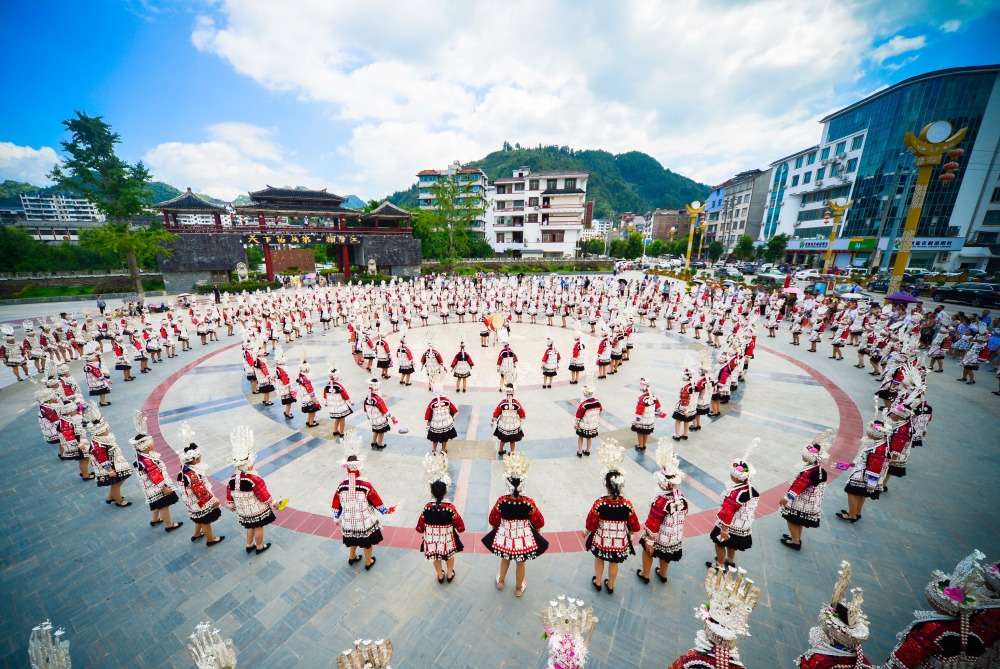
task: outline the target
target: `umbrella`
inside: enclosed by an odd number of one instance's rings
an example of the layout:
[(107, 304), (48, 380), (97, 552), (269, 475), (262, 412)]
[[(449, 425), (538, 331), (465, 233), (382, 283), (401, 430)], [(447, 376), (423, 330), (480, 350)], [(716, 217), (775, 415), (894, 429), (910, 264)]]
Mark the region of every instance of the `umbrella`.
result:
[(723, 282), (723, 285), (728, 286), (732, 286), (736, 284), (731, 280), (727, 280)]
[(799, 294), (802, 292), (799, 288), (792, 286), (784, 288), (784, 292), (790, 294)]
[(909, 294), (900, 292), (897, 292), (890, 295), (885, 298), (887, 301), (898, 302), (911, 303), (915, 303), (919, 301), (918, 299)]
[(499, 313), (492, 313), (486, 317), (486, 323), (490, 329), (495, 330), (504, 325), (505, 319), (503, 315)]
[(189, 297), (192, 295), (189, 293), (181, 293), (176, 296), (178, 297)]

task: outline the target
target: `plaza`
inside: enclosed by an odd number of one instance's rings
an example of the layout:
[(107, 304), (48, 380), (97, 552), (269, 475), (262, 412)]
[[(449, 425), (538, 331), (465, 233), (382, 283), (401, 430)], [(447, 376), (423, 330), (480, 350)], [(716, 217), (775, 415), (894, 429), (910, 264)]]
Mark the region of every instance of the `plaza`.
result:
[[(474, 319), (412, 328), (405, 337), (416, 358), (432, 343), (449, 364), (463, 340), (475, 363), (467, 394), (444, 390), (458, 407), (457, 438), (448, 444), (453, 500), (467, 524), (453, 582), (438, 585), (413, 529), (428, 494), (421, 460), (429, 450), (422, 414), (431, 395), (419, 366), (411, 386), (401, 386), (394, 368), (381, 390), (398, 425), (386, 436), (384, 452), (366, 451), (365, 475), (396, 513), (382, 518), (385, 541), (376, 548), (377, 567), (349, 566), (329, 504), (342, 475), (340, 448), (323, 411), (317, 428), (307, 428), (297, 407), (287, 422), (278, 405), (264, 406), (245, 380), (238, 336), (203, 346), (192, 337), (192, 350), (153, 367), (130, 386), (116, 383), (104, 414), (122, 445), (132, 434), (132, 410), (143, 409), (158, 450), (172, 473), (180, 469), (181, 423), (191, 425), (219, 497), (231, 472), (228, 432), (238, 424), (254, 429), (258, 470), (276, 497), (290, 500), (266, 534), (273, 547), (262, 556), (243, 553), (242, 529), (228, 511), (214, 528), (228, 540), (212, 550), (152, 527), (137, 483), (129, 480), (123, 490), (132, 508), (107, 507), (91, 483), (81, 483), (71, 463), (60, 462), (39, 435), (30, 383), (0, 378), (0, 407), (3, 522), (1, 588), (6, 597), (0, 652), (5, 667), (26, 666), (28, 632), (45, 618), (66, 629), (75, 666), (191, 666), (185, 642), (198, 622), (209, 621), (236, 644), (241, 667), (326, 667), (356, 639), (390, 638), (396, 650), (393, 667), (544, 667), (547, 659), (538, 612), (560, 593), (584, 599), (600, 619), (589, 646), (588, 667), (664, 667), (691, 646), (700, 624), (693, 611), (703, 600), (704, 561), (713, 557), (710, 532), (731, 463), (757, 438), (755, 486), (762, 494), (752, 549), (739, 555), (739, 564), (762, 590), (739, 654), (747, 667), (786, 667), (803, 651), (820, 606), (828, 602), (840, 560), (851, 561), (854, 586), (862, 588), (872, 632), (864, 651), (873, 662), (882, 663), (914, 609), (927, 609), (922, 593), (933, 569), (947, 570), (977, 547), (993, 561), (1000, 555), (1000, 536), (988, 516), (996, 504), (997, 437), (1000, 417), (987, 373), (978, 387), (958, 384), (947, 374), (929, 376), (928, 400), (935, 410), (924, 447), (914, 451), (907, 474), (854, 525), (834, 517), (846, 504), (843, 473), (833, 464), (853, 460), (864, 421), (873, 417), (875, 381), (862, 371), (829, 359), (826, 337), (816, 355), (791, 345), (786, 327), (770, 340), (762, 328), (746, 379), (718, 417), (677, 445), (689, 504), (683, 560), (671, 566), (669, 582), (645, 585), (634, 576), (638, 557), (625, 562), (613, 595), (591, 589), (592, 557), (584, 548), (582, 528), (590, 504), (604, 492), (597, 458), (577, 458), (572, 418), (584, 384), (570, 386), (567, 366), (575, 329), (525, 317), (512, 325), (510, 344), (519, 358), (518, 397), (526, 408), (525, 439), (517, 445), (534, 461), (524, 487), (545, 515), (550, 551), (527, 565), (528, 590), (519, 599), (493, 585), (498, 561), (481, 543), (492, 502), (506, 490), (489, 421), (498, 399), (497, 346), (482, 348)], [(638, 328), (631, 357), (616, 374), (596, 382), (596, 396), (605, 404), (599, 438), (614, 438), (627, 448), (625, 493), (643, 519), (654, 492), (652, 457), (633, 450), (632, 421), (640, 376), (648, 379), (668, 415), (676, 401), (681, 373), (705, 346), (690, 334), (663, 331), (662, 323)], [(806, 531), (801, 552), (794, 552), (778, 543), (785, 524), (777, 510), (807, 440), (830, 427), (839, 429), (827, 468), (831, 476), (820, 529)], [(347, 426), (370, 436), (360, 404), (370, 375), (353, 363), (345, 327), (319, 329), (283, 347), (291, 368), (305, 355), (317, 390), (326, 384), (327, 358), (334, 359), (356, 408)], [(552, 389), (541, 389), (540, 360), (548, 337), (564, 357)], [(0, 322), (19, 323), (25, 317), (59, 312), (62, 304), (0, 306)], [(581, 336), (589, 355), (596, 355), (597, 341), (585, 323)], [(658, 420), (654, 438), (673, 435), (673, 420)], [(389, 334), (389, 350), (396, 350), (400, 334)], [(79, 361), (69, 367), (81, 379)], [(176, 506), (175, 520), (188, 520)]]

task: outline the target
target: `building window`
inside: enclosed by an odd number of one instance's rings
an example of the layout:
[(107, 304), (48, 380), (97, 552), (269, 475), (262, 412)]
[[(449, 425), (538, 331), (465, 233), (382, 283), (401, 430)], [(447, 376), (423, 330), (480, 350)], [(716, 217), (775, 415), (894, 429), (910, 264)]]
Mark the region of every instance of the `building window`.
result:
[(861, 148), (864, 139), (864, 135), (860, 135), (853, 138), (851, 144), (851, 150), (853, 151)]
[(826, 168), (820, 168), (816, 170), (816, 179), (819, 180), (823, 179), (825, 175)]
[(795, 168), (797, 169), (802, 167), (803, 165), (804, 158), (803, 156), (799, 156), (795, 161)]
[(496, 236), (496, 242), (499, 243), (504, 243), (505, 241), (505, 235), (502, 233), (497, 233)]
[(530, 179), (529, 182), (529, 190), (538, 190), (539, 188), (539, 180), (537, 179)]
[(539, 198), (537, 197), (530, 197), (528, 200), (528, 206), (537, 207), (539, 204)]
[(546, 179), (546, 190), (554, 190), (558, 188), (557, 183), (557, 179)]
[(537, 223), (538, 221), (538, 214), (527, 214), (526, 217), (526, 222), (531, 223)]
[(990, 201), (991, 204), (995, 204), (1000, 203), (1000, 187), (994, 189)]
[(816, 153), (814, 152), (807, 156), (806, 164), (811, 165), (815, 163), (816, 157)]
[(799, 175), (794, 175), (791, 182), (791, 186), (794, 187), (799, 185), (799, 179), (800, 179)]
[(514, 191), (517, 192), (523, 192), (524, 190), (524, 182), (514, 183)]
[(852, 158), (848, 160), (846, 168), (846, 173), (852, 173), (856, 171), (858, 162), (858, 158)]
[(836, 146), (835, 153), (839, 155), (840, 154), (845, 152), (846, 148), (846, 142), (839, 142)]
[(803, 184), (808, 184), (811, 182), (812, 176), (812, 172), (805, 172), (803, 176)]
[(825, 160), (829, 159), (830, 153), (830, 147), (827, 147), (821, 150), (821, 160)]
[(498, 185), (496, 188), (496, 194), (501, 195), (505, 194), (507, 193), (506, 186)]
[(830, 173), (831, 177), (833, 177), (837, 176), (839, 172), (839, 168), (838, 164), (834, 163), (833, 162), (830, 166)]
[(576, 188), (576, 179), (574, 178), (569, 178), (565, 179), (565, 188), (567, 189), (571, 189)]
[(994, 210), (990, 211), (987, 211), (985, 215), (983, 220), (982, 225), (987, 226), (1000, 226), (1000, 210)]

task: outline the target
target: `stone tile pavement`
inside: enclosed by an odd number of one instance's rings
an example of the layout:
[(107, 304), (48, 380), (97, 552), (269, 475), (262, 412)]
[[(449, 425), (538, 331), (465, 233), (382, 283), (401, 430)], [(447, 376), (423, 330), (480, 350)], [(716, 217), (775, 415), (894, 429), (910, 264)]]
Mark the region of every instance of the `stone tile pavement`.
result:
[[(711, 551), (707, 536), (694, 536), (685, 545), (685, 558), (671, 568), (669, 584), (642, 585), (633, 575), (638, 559), (625, 563), (613, 596), (591, 590), (592, 557), (579, 551), (547, 555), (527, 565), (528, 590), (520, 600), (513, 597), (513, 578), (502, 593), (492, 584), (498, 561), (490, 555), (459, 555), (456, 581), (442, 586), (417, 550), (377, 548), (378, 563), (371, 572), (347, 565), (345, 551), (335, 539), (274, 527), (267, 530), (273, 548), (261, 557), (243, 554), (241, 529), (229, 513), (215, 526), (228, 540), (212, 550), (188, 542), (187, 528), (171, 535), (150, 527), (144, 505), (123, 509), (102, 505), (103, 493), (76, 478), (74, 465), (57, 461), (53, 450), (40, 440), (27, 383), (0, 391), (0, 589), (5, 603), (0, 619), (0, 663), (6, 667), (25, 667), (29, 628), (46, 618), (66, 628), (76, 666), (192, 666), (183, 642), (198, 621), (210, 620), (239, 647), (241, 667), (325, 667), (356, 638), (391, 637), (397, 650), (395, 667), (544, 667), (545, 661), (538, 611), (554, 595), (568, 593), (593, 603), (600, 621), (591, 643), (589, 667), (662, 667), (689, 647), (699, 626), (692, 611), (702, 600), (703, 563)], [(930, 400), (936, 411), (925, 448), (914, 451), (909, 475), (880, 500), (866, 505), (864, 521), (850, 526), (832, 516), (845, 502), (842, 483), (829, 486), (822, 528), (806, 531), (803, 551), (794, 553), (777, 543), (785, 524), (776, 513), (757, 520), (754, 547), (740, 561), (763, 591), (751, 623), (752, 636), (739, 643), (747, 667), (787, 667), (802, 649), (821, 603), (828, 599), (840, 559), (852, 561), (854, 584), (863, 588), (873, 634), (866, 648), (874, 661), (882, 662), (914, 608), (923, 608), (922, 589), (934, 568), (948, 569), (975, 547), (1000, 556), (1000, 537), (989, 517), (997, 502), (999, 404), (983, 382), (974, 388), (931, 374)], [(767, 389), (788, 385), (791, 394), (755, 396), (765, 375), (802, 375), (802, 369), (758, 356), (738, 407), (741, 417), (731, 416), (701, 432), (698, 454), (742, 449), (748, 433), (768, 428), (773, 437), (799, 443), (815, 427), (839, 418), (832, 399), (806, 378), (800, 383), (768, 381)], [(197, 417), (199, 431), (248, 410), (276, 442), (283, 435), (261, 411), (224, 403), (241, 392), (218, 382), (239, 380), (239, 368), (182, 375), (185, 407), (207, 400), (197, 393), (211, 393), (211, 410)], [(233, 343), (223, 340), (160, 365), (127, 388), (117, 383), (106, 415), (121, 443), (130, 436), (131, 414), (172, 373), (197, 358)], [(864, 419), (870, 418), (872, 379), (860, 371), (790, 346), (784, 329), (775, 340), (760, 337), (760, 345), (812, 367), (852, 400)], [(642, 334), (665, 401), (671, 402), (684, 352), (686, 341), (656, 333)], [(479, 456), (452, 465), (470, 464), (466, 518), (484, 522), (479, 504), (492, 501), (498, 490), (498, 465)], [(641, 464), (631, 461), (628, 494), (638, 501), (650, 490)], [(557, 508), (553, 497), (553, 518), (581, 516), (587, 508)], [(418, 458), (419, 428), (411, 449), (392, 458)], [(132, 478), (125, 487), (126, 496), (137, 502), (141, 494)], [(197, 367), (233, 364), (223, 353)], [(707, 457), (699, 463), (710, 477), (721, 471)], [(531, 481), (531, 494), (542, 496), (544, 474)], [(552, 471), (578, 463), (551, 458)], [(565, 402), (576, 392), (546, 391)], [(161, 424), (168, 440), (180, 423)], [(592, 494), (591, 475), (586, 473), (584, 498)], [(420, 497), (405, 502), (411, 512), (419, 508)], [(221, 437), (228, 431), (216, 425), (212, 434)], [(402, 467), (386, 469), (402, 477)], [(657, 429), (669, 432), (670, 420)]]

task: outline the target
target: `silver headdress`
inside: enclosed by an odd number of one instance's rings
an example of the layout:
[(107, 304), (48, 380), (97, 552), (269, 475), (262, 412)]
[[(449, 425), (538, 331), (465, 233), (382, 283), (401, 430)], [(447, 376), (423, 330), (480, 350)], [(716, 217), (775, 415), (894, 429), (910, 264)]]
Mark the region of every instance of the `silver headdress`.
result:
[(339, 378), (339, 372), (337, 368), (336, 360), (336, 356), (327, 356), (326, 361), (328, 365), (328, 373), (331, 380), (337, 381)]
[(202, 622), (197, 625), (189, 639), (188, 649), (192, 659), (198, 669), (235, 669), (237, 662), (236, 650), (232, 640), (222, 638), (218, 630), (213, 628), (211, 624), (206, 622)]
[(517, 451), (504, 458), (503, 463), (507, 479), (516, 478), (523, 481), (531, 465), (531, 460), (521, 451)]
[(244, 471), (249, 471), (252, 467), (255, 460), (254, 443), (254, 434), (252, 429), (247, 426), (235, 426), (230, 434), (231, 449), (231, 464), (237, 469)]
[(178, 432), (180, 440), (184, 447), (181, 457), (183, 463), (188, 464), (201, 456), (198, 445), (194, 442), (195, 432), (191, 427), (187, 421), (183, 421)]
[(0, 332), (6, 337), (11, 338), (15, 338), (14, 331), (14, 327), (8, 324), (2, 324), (0, 327)]
[(595, 379), (592, 371), (588, 371), (586, 374), (584, 384), (582, 388), (582, 393), (586, 399), (593, 396), (596, 390), (595, 385)]
[(364, 463), (364, 455), (362, 449), (362, 440), (360, 432), (356, 429), (350, 428), (343, 437), (341, 441), (344, 453), (344, 457), (340, 461), (340, 465), (345, 468), (360, 470)]
[(423, 461), (426, 479), (429, 484), (440, 481), (450, 486), (452, 482), (448, 468), (449, 466), (447, 454), (442, 453), (440, 454), (425, 454)]
[(283, 365), (287, 362), (283, 349), (280, 345), (276, 345), (274, 351), (274, 362), (278, 365)]
[[(857, 648), (860, 652), (860, 644), (867, 640), (869, 633), (868, 621), (861, 608), (863, 601), (861, 588), (850, 589), (851, 599), (848, 603), (846, 598), (851, 581), (851, 565), (846, 561), (842, 561), (830, 603), (820, 608), (819, 617), (822, 633), (834, 643), (850, 648)], [(811, 631), (809, 641), (813, 641)]]
[(147, 428), (147, 419), (144, 413), (140, 410), (135, 410), (133, 414), (134, 424), (136, 431), (136, 436), (128, 441), (137, 450), (144, 450), (151, 447), (153, 443), (152, 437), (148, 435)]
[(548, 640), (549, 666), (570, 669), (582, 669), (586, 663), (588, 645), (598, 619), (594, 616), (592, 607), (584, 608), (584, 601), (561, 595), (555, 600), (551, 600), (548, 607), (543, 608), (541, 615), (544, 635)]
[(960, 562), (951, 574), (946, 574), (938, 570), (932, 571), (932, 579), (924, 589), (928, 600), (936, 609), (951, 615), (958, 615), (964, 612), (968, 612), (980, 606), (982, 601), (989, 598), (986, 590), (981, 567), (979, 562), (985, 559), (985, 555), (976, 550)]
[(748, 618), (757, 604), (760, 589), (754, 585), (752, 580), (745, 578), (745, 570), (741, 568), (734, 570), (723, 570), (713, 567), (706, 576), (704, 584), (709, 600), (706, 604), (696, 609), (696, 616), (704, 621), (706, 633), (709, 641), (714, 645), (729, 649), (734, 648), (738, 636), (749, 636)]
[(755, 438), (751, 443), (741, 458), (733, 462), (731, 469), (731, 473), (732, 477), (740, 481), (747, 481), (753, 478), (757, 472), (749, 461), (749, 457), (759, 444), (761, 438)]
[(65, 630), (60, 628), (53, 632), (53, 627), (49, 619), (33, 628), (29, 639), (28, 652), (31, 669), (70, 669), (72, 664), (69, 650), (70, 642), (64, 639)]
[(306, 349), (303, 345), (301, 355), (301, 361), (299, 367), (299, 372), (307, 374), (310, 372), (310, 367), (306, 355)]
[(654, 460), (660, 466), (660, 470), (654, 473), (654, 477), (660, 489), (666, 490), (671, 486), (676, 486), (683, 480), (684, 475), (679, 466), (679, 456), (675, 453), (672, 440), (666, 437), (661, 437), (658, 441), (658, 447), (654, 454)]
[(379, 639), (374, 641), (358, 639), (354, 641), (354, 648), (343, 651), (336, 659), (337, 669), (391, 669), (390, 664), (394, 652), (391, 640), (387, 639)]
[[(624, 488), (625, 480), (625, 475), (621, 468), (621, 466), (625, 458), (625, 449), (614, 438), (606, 437), (598, 448), (596, 453), (597, 459), (602, 463), (602, 476), (620, 492)], [(610, 480), (607, 478), (610, 473)]]
[(805, 460), (813, 464), (821, 462), (829, 457), (829, 450), (838, 432), (838, 428), (832, 428), (821, 433), (815, 436), (810, 443), (803, 448), (802, 455)]
[(517, 388), (517, 381), (518, 375), (516, 367), (515, 369), (505, 370), (503, 373), (503, 384), (505, 389), (505, 393), (512, 394)]
[(90, 430), (92, 433), (97, 432), (102, 432), (110, 428), (106, 420), (102, 415), (97, 403), (92, 400), (88, 404), (83, 415), (86, 422), (90, 424)]

